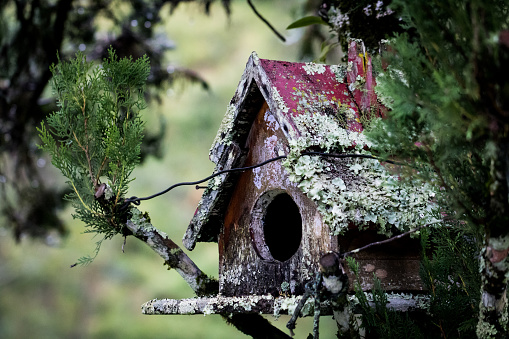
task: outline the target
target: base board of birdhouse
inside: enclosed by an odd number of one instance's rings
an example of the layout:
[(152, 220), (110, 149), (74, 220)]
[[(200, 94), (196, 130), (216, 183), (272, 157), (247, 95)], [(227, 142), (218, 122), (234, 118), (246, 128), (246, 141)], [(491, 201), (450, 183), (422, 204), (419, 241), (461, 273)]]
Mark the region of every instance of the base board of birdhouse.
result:
[[(149, 301), (142, 305), (142, 313), (149, 315), (164, 314), (168, 315), (217, 314), (224, 314), (253, 313), (274, 315), (276, 317), (283, 314), (291, 314), (303, 296), (282, 296), (274, 298), (272, 295), (229, 297), (219, 295), (214, 297), (207, 297), (183, 299), (154, 299)], [(389, 293), (387, 307), (399, 311), (407, 311), (411, 309), (425, 309), (429, 299), (424, 295), (420, 295), (397, 293)], [(301, 311), (301, 316), (312, 316), (314, 313), (314, 298), (309, 298)], [(321, 315), (332, 315), (332, 309), (330, 301), (325, 301), (321, 303)], [(349, 296), (350, 299), (355, 299), (355, 296)], [(368, 292), (368, 301), (370, 296)]]

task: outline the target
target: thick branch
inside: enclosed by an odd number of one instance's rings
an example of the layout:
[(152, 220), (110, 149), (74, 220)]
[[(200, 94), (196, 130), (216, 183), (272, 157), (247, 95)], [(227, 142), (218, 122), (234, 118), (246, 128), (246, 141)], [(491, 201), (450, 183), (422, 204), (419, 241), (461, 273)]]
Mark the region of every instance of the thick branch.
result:
[(509, 272), (509, 234), (507, 227), (509, 220), (509, 205), (507, 197), (509, 193), (507, 174), (509, 170), (508, 158), (509, 154), (509, 138), (500, 138), (496, 144), (496, 148), (491, 163), (490, 207), (487, 214), (489, 218), (486, 229), (486, 246), (482, 258), (484, 262), (482, 274), (481, 300), (479, 322), (477, 328), (477, 334), (479, 338), (495, 337), (500, 338), (508, 338), (507, 303), (507, 287)]
[[(177, 271), (199, 297), (217, 294), (219, 288), (218, 281), (209, 277), (199, 269), (195, 263), (184, 253), (180, 247), (163, 233), (156, 229), (150, 222), (147, 216), (143, 216), (138, 209), (132, 208), (131, 210), (133, 217), (127, 221), (126, 225), (135, 237), (144, 242), (165, 260), (165, 264)], [(283, 332), (270, 324), (270, 322), (258, 314), (235, 314), (230, 317), (222, 316), (228, 323), (234, 326), (240, 331), (255, 338), (291, 338)]]
[(218, 293), (218, 284), (217, 280), (211, 278), (201, 271), (193, 261), (180, 249), (178, 245), (161, 232), (151, 225), (146, 216), (142, 216), (140, 211), (133, 207), (132, 212), (134, 217), (126, 222), (127, 228), (131, 231), (134, 236), (144, 242), (165, 260), (165, 264), (177, 271), (199, 297)]

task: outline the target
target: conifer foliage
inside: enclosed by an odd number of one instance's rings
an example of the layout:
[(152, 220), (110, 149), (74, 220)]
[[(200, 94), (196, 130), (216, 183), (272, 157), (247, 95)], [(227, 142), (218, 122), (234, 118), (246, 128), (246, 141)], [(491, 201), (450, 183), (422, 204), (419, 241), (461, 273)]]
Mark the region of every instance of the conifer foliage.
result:
[[(58, 104), (59, 110), (51, 114), (38, 130), (43, 143), (40, 148), (50, 153), (53, 163), (67, 179), (72, 191), (66, 198), (72, 202), (76, 214), (72, 216), (86, 222), (87, 232), (102, 234), (102, 239), (97, 242), (96, 255), (102, 241), (118, 234), (127, 235), (125, 227), (126, 216), (121, 207), (131, 179), (130, 175), (139, 161), (141, 143), (143, 136), (143, 123), (139, 114), (145, 107), (144, 93), (146, 81), (150, 71), (148, 57), (144, 56), (134, 61), (130, 58), (119, 59), (111, 47), (108, 56), (100, 67), (94, 67), (83, 54), (77, 53), (75, 58), (69, 61), (60, 61), (51, 67), (53, 78), (52, 84)], [(85, 256), (79, 260), (78, 264), (87, 264), (94, 258)]]
[(379, 97), (391, 110), (371, 136), (379, 146), (379, 151), (389, 157), (396, 157), (409, 163), (407, 177), (431, 182), (441, 188), (436, 200), (446, 218), (458, 220), (458, 231), (481, 243), (480, 258), (481, 285), (477, 332), (479, 338), (507, 338), (509, 332), (507, 318), (507, 286), (509, 275), (509, 100), (509, 88), (507, 78), (509, 63), (509, 7), (506, 1), (424, 1), (396, 0), (391, 7), (400, 14), (407, 28), (416, 34), (402, 34), (390, 42), (388, 52), (383, 55), (384, 64), (390, 65), (376, 78)]

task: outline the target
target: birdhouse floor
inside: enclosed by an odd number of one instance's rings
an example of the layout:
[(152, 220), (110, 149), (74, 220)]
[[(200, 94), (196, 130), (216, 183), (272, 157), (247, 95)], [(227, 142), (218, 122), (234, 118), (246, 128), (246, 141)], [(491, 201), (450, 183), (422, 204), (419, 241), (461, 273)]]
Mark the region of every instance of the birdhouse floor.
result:
[[(142, 313), (149, 315), (163, 314), (167, 315), (218, 314), (229, 314), (248, 313), (269, 314), (277, 317), (282, 314), (291, 314), (303, 296), (282, 296), (274, 298), (272, 295), (229, 297), (219, 295), (214, 297), (207, 297), (183, 299), (154, 299), (149, 301), (142, 305)], [(398, 311), (406, 311), (410, 309), (417, 309), (426, 308), (427, 300), (424, 295), (419, 295), (396, 293), (388, 293), (388, 307)], [(314, 313), (314, 298), (310, 297), (301, 311), (301, 316), (312, 316)], [(332, 315), (332, 309), (329, 300), (321, 303), (321, 315)], [(354, 295), (349, 297), (354, 299)]]

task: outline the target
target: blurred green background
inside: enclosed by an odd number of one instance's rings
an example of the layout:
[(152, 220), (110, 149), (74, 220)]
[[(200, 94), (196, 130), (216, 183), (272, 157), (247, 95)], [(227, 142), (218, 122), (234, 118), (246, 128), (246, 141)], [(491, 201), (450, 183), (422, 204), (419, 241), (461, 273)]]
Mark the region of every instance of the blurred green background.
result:
[[(63, 211), (70, 233), (66, 238), (47, 238), (51, 246), (26, 238), (17, 245), (9, 232), (0, 226), (0, 338), (236, 338), (245, 336), (227, 324), (218, 316), (143, 316), (139, 306), (152, 298), (182, 298), (193, 297), (193, 292), (175, 271), (168, 271), (160, 258), (143, 244), (129, 238), (122, 254), (123, 238), (115, 238), (104, 243), (98, 257), (90, 266), (69, 268), (79, 257), (93, 253), (95, 240), (89, 234), (82, 234), (84, 226), (71, 218), (72, 209)], [(208, 151), (230, 100), (234, 94), (250, 53), (255, 50), (261, 58), (298, 61), (298, 46), (299, 30), (285, 31), (285, 27), (299, 17), (302, 3), (286, 1), (256, 1), (257, 9), (289, 40), (284, 45), (254, 14), (245, 1), (234, 1), (230, 18), (219, 5), (212, 6), (210, 16), (206, 16), (196, 4), (181, 4), (172, 16), (167, 15), (161, 27), (178, 46), (168, 54), (172, 63), (198, 72), (210, 84), (210, 92), (197, 85), (180, 83), (168, 90), (161, 104), (152, 103), (144, 114), (149, 128), (158, 129), (162, 117), (168, 122), (163, 160), (150, 158), (135, 171), (129, 195), (146, 196), (159, 191), (177, 182), (200, 179), (212, 173), (213, 165), (208, 159)], [(141, 209), (150, 213), (154, 225), (166, 233), (179, 244), (201, 196), (193, 187), (180, 187), (164, 196), (142, 203)], [(201, 244), (188, 255), (208, 274), (217, 277), (218, 265), (217, 244)], [(333, 337), (336, 331), (335, 324), (331, 317), (322, 317), (321, 322), (321, 338)], [(295, 338), (305, 338), (312, 330), (312, 319), (299, 319)], [(64, 184), (60, 174), (47, 165), (48, 179)], [(283, 330), (289, 317), (283, 316), (273, 323)]]

